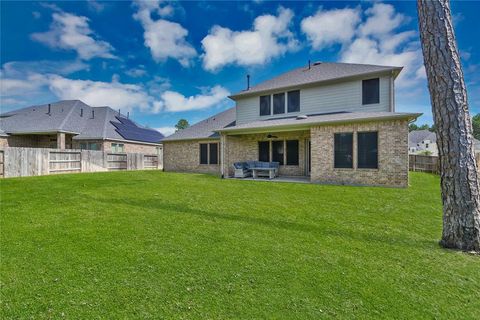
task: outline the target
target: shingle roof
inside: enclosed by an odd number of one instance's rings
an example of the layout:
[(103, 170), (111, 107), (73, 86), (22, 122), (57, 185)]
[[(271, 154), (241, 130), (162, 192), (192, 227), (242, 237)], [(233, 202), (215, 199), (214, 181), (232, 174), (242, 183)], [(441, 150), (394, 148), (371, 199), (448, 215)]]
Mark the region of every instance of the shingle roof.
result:
[(428, 131), (430, 130), (414, 130), (409, 133), (409, 147), (416, 147), (418, 143), (420, 143), (425, 140), (429, 140), (433, 143), (437, 142), (436, 141), (436, 134), (433, 132)]
[[(92, 107), (79, 100), (64, 100), (50, 104), (50, 113), (48, 113), (48, 104), (33, 106), (0, 114), (0, 129), (9, 134), (22, 133), (39, 133), (62, 132), (69, 132), (77, 134), (72, 138), (76, 140), (91, 139), (133, 140), (135, 139), (126, 139), (122, 131), (118, 130), (115, 124), (120, 122), (118, 117), (127, 119), (126, 117), (109, 107)], [(163, 135), (155, 130), (143, 127), (133, 122), (138, 130), (144, 130), (147, 134), (152, 133), (158, 136), (158, 141), (149, 141), (138, 139), (134, 141), (154, 143), (159, 143)]]
[(219, 139), (219, 134), (215, 130), (227, 127), (235, 124), (236, 115), (235, 106), (197, 123), (185, 129), (179, 131), (163, 139), (162, 141), (188, 140), (201, 139)]
[(254, 86), (249, 89), (237, 93), (231, 96), (230, 98), (234, 99), (256, 93), (278, 89), (303, 86), (303, 85), (338, 79), (389, 71), (394, 71), (398, 74), (402, 68), (400, 67), (343, 63), (332, 63), (327, 62), (323, 63), (314, 63), (309, 70), (307, 65), (285, 73)]
[(420, 116), (420, 113), (407, 113), (385, 112), (337, 112), (339, 113), (319, 114), (306, 116), (305, 118), (292, 117), (284, 118), (277, 118), (265, 120), (260, 120), (235, 126), (232, 126), (217, 130), (220, 132), (230, 132), (252, 130), (271, 129), (302, 127), (308, 128), (310, 125), (358, 122), (379, 120), (402, 119), (414, 119)]

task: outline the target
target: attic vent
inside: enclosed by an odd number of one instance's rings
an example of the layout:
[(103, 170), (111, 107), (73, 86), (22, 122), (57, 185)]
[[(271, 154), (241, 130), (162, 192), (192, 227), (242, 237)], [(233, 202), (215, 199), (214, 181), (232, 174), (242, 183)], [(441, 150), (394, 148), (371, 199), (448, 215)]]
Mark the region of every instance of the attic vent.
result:
[(317, 61), (312, 64), (315, 66), (320, 65), (323, 63), (321, 61)]
[(298, 115), (296, 118), (296, 120), (303, 120), (308, 119), (308, 116), (306, 115)]

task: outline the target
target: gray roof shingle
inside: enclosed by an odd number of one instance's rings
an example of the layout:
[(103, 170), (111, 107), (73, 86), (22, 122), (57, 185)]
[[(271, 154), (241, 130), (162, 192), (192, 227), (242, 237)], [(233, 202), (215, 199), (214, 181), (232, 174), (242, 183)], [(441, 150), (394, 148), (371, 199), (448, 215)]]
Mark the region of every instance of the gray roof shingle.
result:
[(295, 69), (263, 82), (250, 88), (251, 89), (242, 91), (230, 96), (230, 98), (234, 99), (253, 94), (271, 90), (298, 87), (309, 84), (357, 76), (390, 71), (394, 71), (398, 74), (402, 69), (402, 67), (386, 66), (359, 64), (323, 62), (312, 64), (310, 69), (306, 66)]
[[(126, 140), (111, 122), (119, 123), (118, 117), (126, 118), (110, 107), (92, 107), (79, 100), (64, 100), (50, 104), (50, 113), (48, 113), (48, 104), (33, 106), (4, 113), (0, 115), (0, 129), (9, 134), (22, 133), (38, 133), (69, 132), (77, 134), (72, 138), (76, 140), (91, 139), (101, 139)], [(150, 131), (156, 131), (152, 129), (145, 128), (135, 123), (138, 128)], [(146, 142), (148, 141), (135, 140), (141, 142)]]
[(418, 143), (425, 140), (429, 140), (433, 143), (437, 142), (436, 141), (436, 134), (433, 132), (428, 131), (430, 130), (416, 130), (409, 132), (409, 147), (416, 147)]
[(179, 131), (163, 139), (162, 141), (188, 140), (203, 139), (219, 139), (219, 134), (215, 131), (219, 129), (224, 128), (228, 126), (234, 125), (236, 117), (236, 111), (235, 107), (231, 107), (233, 108), (228, 109), (208, 118), (197, 123), (185, 129)]

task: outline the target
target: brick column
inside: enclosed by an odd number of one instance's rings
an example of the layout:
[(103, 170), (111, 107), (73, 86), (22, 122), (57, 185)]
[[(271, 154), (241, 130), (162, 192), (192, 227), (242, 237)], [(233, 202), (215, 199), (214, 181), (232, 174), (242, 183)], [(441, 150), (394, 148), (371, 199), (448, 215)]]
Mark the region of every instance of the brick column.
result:
[(65, 133), (57, 133), (57, 149), (64, 150), (65, 148)]

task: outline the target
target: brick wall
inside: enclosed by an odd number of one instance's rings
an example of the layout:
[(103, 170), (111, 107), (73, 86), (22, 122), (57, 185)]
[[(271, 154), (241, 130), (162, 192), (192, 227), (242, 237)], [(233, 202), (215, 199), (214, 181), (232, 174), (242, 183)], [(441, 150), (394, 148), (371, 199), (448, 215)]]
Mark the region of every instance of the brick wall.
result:
[[(408, 121), (402, 120), (400, 121), (388, 121), (330, 126), (319, 126), (311, 128), (311, 180), (314, 182), (339, 184), (370, 185), (374, 185), (404, 187), (408, 187)], [(378, 131), (378, 169), (361, 169), (357, 168), (357, 145), (356, 132), (363, 131)], [(353, 169), (338, 169), (334, 168), (334, 133), (340, 133), (342, 132), (354, 132), (353, 139)]]
[(100, 144), (100, 150), (107, 152), (112, 152), (112, 143), (120, 143), (124, 144), (124, 149), (125, 153), (135, 153), (152, 154), (156, 155), (158, 146), (125, 142), (112, 141), (106, 140), (107, 141), (99, 140), (73, 140), (73, 149), (80, 149), (80, 143), (92, 143), (92, 142)]
[(292, 132), (281, 132), (277, 133), (273, 132), (269, 134), (277, 137), (269, 140), (266, 133), (258, 134), (240, 135), (224, 136), (225, 144), (225, 164), (224, 171), (230, 176), (234, 175), (233, 163), (252, 160), (256, 162), (259, 158), (258, 149), (258, 141), (293, 140), (299, 140), (299, 165), (282, 165), (279, 169), (279, 174), (287, 176), (301, 176), (305, 175), (305, 140), (310, 138), (309, 131), (294, 131)]
[[(204, 140), (200, 141), (190, 140), (188, 141), (168, 141), (163, 143), (163, 148), (164, 170), (169, 171), (192, 172), (220, 174), (220, 164), (215, 165), (200, 164), (200, 150), (199, 143), (210, 143), (215, 142), (220, 143), (220, 140)], [(220, 155), (218, 161), (220, 163)]]

